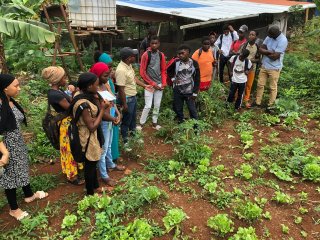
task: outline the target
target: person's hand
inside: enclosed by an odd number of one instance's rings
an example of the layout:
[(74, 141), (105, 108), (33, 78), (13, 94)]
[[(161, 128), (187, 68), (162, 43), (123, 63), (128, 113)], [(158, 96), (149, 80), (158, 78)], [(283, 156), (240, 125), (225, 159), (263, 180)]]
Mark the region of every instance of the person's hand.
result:
[(218, 51), (219, 54), (223, 54), (223, 52), (220, 48)]
[(198, 97), (193, 95), (188, 98), (194, 101), (195, 99), (196, 101), (196, 98)]
[(101, 109), (106, 110), (110, 105), (111, 104), (107, 101), (103, 100), (103, 102), (102, 100), (100, 104), (101, 108)]
[(145, 89), (150, 92), (154, 92), (154, 87), (151, 85), (147, 85), (146, 84)]
[(157, 85), (156, 85), (153, 87), (157, 90), (162, 90), (162, 87), (161, 87)]
[(70, 84), (69, 86), (68, 84), (68, 89), (71, 93), (75, 92), (76, 89), (75, 86)]
[(233, 26), (231, 25), (228, 26), (228, 27), (231, 32), (235, 31), (234, 30)]
[(123, 112), (127, 112), (128, 110), (128, 106), (125, 102), (125, 104), (123, 104), (122, 109)]
[(118, 115), (118, 118), (117, 116), (113, 122), (114, 125), (118, 125), (120, 122), (120, 118)]

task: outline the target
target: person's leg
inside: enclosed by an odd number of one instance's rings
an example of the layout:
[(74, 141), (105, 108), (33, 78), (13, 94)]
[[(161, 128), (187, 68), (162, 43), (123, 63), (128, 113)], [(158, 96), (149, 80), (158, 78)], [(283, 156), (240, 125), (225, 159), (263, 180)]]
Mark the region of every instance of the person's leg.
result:
[(266, 84), (268, 76), (267, 70), (263, 68), (261, 68), (260, 71), (258, 80), (257, 85), (256, 103), (257, 105), (261, 105), (263, 95), (264, 91), (264, 88)]
[(129, 131), (134, 134), (134, 133), (136, 129), (136, 124), (137, 108), (137, 99), (138, 98), (134, 97), (133, 96), (132, 101), (130, 105), (130, 110), (129, 110), (131, 114), (132, 118), (131, 116), (131, 121), (129, 127)]
[(226, 63), (226, 57), (221, 54), (220, 57), (219, 72), (219, 78), (221, 83), (225, 82), (224, 81), (224, 70)]
[(183, 110), (184, 101), (183, 96), (181, 96), (180, 92), (176, 89), (174, 89), (173, 94), (173, 102), (175, 111), (177, 115), (178, 121), (180, 123), (184, 121), (184, 117)]
[(237, 83), (237, 88), (238, 92), (237, 99), (235, 105), (235, 109), (240, 109), (241, 107), (243, 96), (246, 85), (246, 83)]
[(187, 102), (187, 106), (189, 111), (190, 117), (192, 119), (198, 119), (198, 115), (195, 102), (195, 99), (192, 98), (188, 96), (185, 96), (185, 101)]
[(154, 100), (154, 104), (153, 115), (152, 120), (153, 124), (157, 124), (159, 115), (160, 107), (163, 94), (163, 91), (155, 90), (153, 97), (154, 96), (153, 102)]
[(108, 126), (108, 122), (104, 121), (102, 121), (101, 124), (101, 126), (103, 134), (105, 140), (103, 145), (102, 148), (102, 153), (99, 161), (98, 164), (100, 175), (102, 179), (108, 179), (109, 177), (107, 172), (106, 163), (106, 158), (108, 149), (109, 139), (109, 135), (110, 137)]
[(249, 71), (248, 75), (247, 76), (247, 81), (246, 85), (245, 92), (243, 99), (243, 100), (245, 103), (249, 101), (250, 100), (250, 96), (253, 83), (255, 76), (255, 71)]
[(132, 100), (133, 99), (129, 98), (127, 100), (128, 109), (127, 111), (123, 113), (123, 116), (121, 124), (121, 133), (123, 140), (124, 144), (125, 143), (128, 141), (128, 137), (129, 129), (132, 119)]
[(145, 105), (140, 118), (140, 124), (143, 125), (146, 123), (148, 115), (152, 106), (152, 102), (154, 95), (154, 94), (157, 90), (153, 93), (147, 90), (144, 90), (145, 104)]
[(16, 190), (15, 188), (13, 189), (5, 189), (5, 194), (11, 210), (17, 210), (18, 208), (18, 206), (16, 194)]
[(116, 164), (111, 160), (113, 160), (111, 148), (112, 141), (113, 135), (113, 131), (112, 124), (113, 123), (109, 122), (108, 129), (108, 135), (106, 139), (105, 140), (107, 144), (106, 162), (107, 169), (108, 168), (115, 168), (116, 166)]
[(85, 167), (84, 172), (86, 189), (87, 191), (87, 195), (92, 195), (94, 194), (94, 190), (97, 186), (97, 182), (96, 165), (97, 161), (90, 161), (86, 159), (85, 160)]
[(280, 71), (276, 70), (268, 70), (270, 79), (270, 96), (268, 105), (270, 106), (274, 104), (277, 96), (277, 87), (280, 74)]
[(112, 148), (111, 146), (112, 150), (112, 156), (114, 161), (118, 159), (120, 157), (119, 148), (119, 127), (118, 125), (114, 125), (113, 128), (113, 129)]
[(227, 101), (231, 103), (235, 100), (234, 99), (237, 89), (237, 87), (235, 82), (231, 82), (230, 86), (230, 90), (227, 100)]
[(33, 196), (34, 194), (31, 188), (31, 185), (29, 184), (23, 187), (22, 188), (22, 189), (24, 193), (25, 198), (29, 198)]

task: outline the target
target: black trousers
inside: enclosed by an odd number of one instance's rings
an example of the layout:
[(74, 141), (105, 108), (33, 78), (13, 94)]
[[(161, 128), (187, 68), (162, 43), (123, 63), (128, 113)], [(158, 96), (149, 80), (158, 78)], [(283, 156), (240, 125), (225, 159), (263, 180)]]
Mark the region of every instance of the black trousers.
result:
[(231, 78), (230, 71), (228, 62), (230, 58), (231, 57), (226, 57), (222, 54), (220, 54), (219, 71), (219, 78), (221, 83), (225, 82), (224, 81), (224, 69), (226, 65), (228, 69), (229, 82), (230, 80), (231, 82)]
[(194, 119), (198, 119), (198, 114), (196, 108), (195, 99), (194, 101), (191, 97), (191, 94), (185, 95), (186, 94), (181, 94), (180, 91), (175, 88), (173, 90), (173, 108), (174, 110), (177, 115), (179, 123), (182, 123), (184, 120), (184, 115), (183, 110), (184, 102), (188, 103), (187, 104), (188, 110), (189, 110), (190, 118)]
[(84, 173), (86, 189), (87, 191), (87, 195), (93, 195), (94, 193), (94, 189), (97, 189), (99, 186), (97, 175), (97, 168), (96, 166), (98, 161), (90, 161), (86, 159), (85, 160)]
[[(12, 188), (14, 189), (5, 189), (5, 194), (6, 196), (11, 210), (15, 210), (18, 209), (18, 206), (16, 192), (16, 188)], [(22, 187), (22, 189), (24, 193), (25, 198), (28, 198), (33, 196), (34, 194), (31, 188), (30, 184), (26, 185), (27, 186)]]
[(229, 102), (233, 102), (234, 99), (237, 91), (239, 91), (238, 92), (235, 104), (235, 109), (239, 109), (241, 107), (244, 91), (245, 91), (246, 83), (239, 83), (231, 82), (229, 95), (227, 101)]

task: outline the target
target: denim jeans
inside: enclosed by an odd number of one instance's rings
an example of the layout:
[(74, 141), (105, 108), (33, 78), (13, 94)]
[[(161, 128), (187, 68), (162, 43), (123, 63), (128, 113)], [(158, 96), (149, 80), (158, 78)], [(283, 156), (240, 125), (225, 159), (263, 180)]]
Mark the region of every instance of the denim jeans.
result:
[(105, 142), (102, 148), (103, 150), (101, 157), (99, 161), (99, 169), (101, 178), (105, 179), (108, 178), (109, 178), (107, 171), (107, 167), (109, 168), (113, 168), (117, 166), (113, 163), (113, 160), (111, 150), (111, 146), (112, 142), (113, 134), (112, 122), (105, 121), (101, 121), (101, 126)]
[(128, 108), (127, 112), (124, 112), (123, 115), (121, 126), (121, 133), (123, 140), (124, 144), (125, 143), (128, 141), (128, 137), (129, 131), (133, 133), (136, 129), (136, 118), (137, 104), (137, 100), (136, 96), (131, 96), (133, 97), (127, 97), (127, 102)]
[(183, 94), (181, 94), (179, 90), (175, 88), (174, 87), (173, 94), (173, 106), (174, 110), (177, 115), (179, 123), (182, 123), (184, 120), (183, 107), (185, 102), (187, 103), (188, 111), (189, 109), (190, 118), (194, 119), (198, 119), (198, 114), (196, 109), (195, 100), (194, 100), (191, 98), (192, 94), (187, 94), (189, 95)]

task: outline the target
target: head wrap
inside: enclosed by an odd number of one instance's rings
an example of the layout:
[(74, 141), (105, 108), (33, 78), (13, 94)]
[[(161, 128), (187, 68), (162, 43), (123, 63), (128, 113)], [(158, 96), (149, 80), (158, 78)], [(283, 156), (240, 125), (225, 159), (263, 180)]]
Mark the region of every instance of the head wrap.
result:
[(105, 72), (109, 71), (109, 69), (108, 65), (102, 62), (97, 62), (99, 63), (94, 64), (89, 71), (90, 72), (95, 74), (98, 78)]
[(78, 79), (77, 85), (81, 91), (85, 90), (97, 80), (97, 76), (95, 74), (88, 72), (87, 72), (80, 74), (80, 75)]
[(65, 72), (63, 68), (58, 66), (51, 66), (42, 70), (42, 78), (43, 78), (48, 81), (53, 85), (58, 84), (65, 74)]
[(112, 59), (110, 55), (106, 53), (102, 53), (99, 58), (98, 61), (101, 62), (105, 63), (106, 64), (110, 64), (112, 63)]
[[(0, 74), (0, 97), (1, 101), (0, 106), (0, 134), (17, 129), (17, 123), (13, 112), (12, 109), (9, 104), (9, 100), (4, 90), (6, 88), (15, 80), (15, 76), (8, 74)], [(14, 99), (10, 98), (10, 101), (12, 101), (14, 105), (18, 108), (20, 112), (24, 115), (24, 113), (23, 109), (22, 108)], [(26, 125), (26, 120), (25, 115), (23, 121)]]

